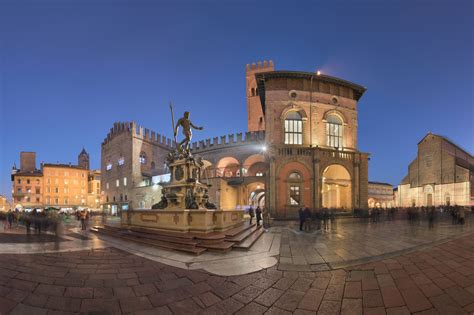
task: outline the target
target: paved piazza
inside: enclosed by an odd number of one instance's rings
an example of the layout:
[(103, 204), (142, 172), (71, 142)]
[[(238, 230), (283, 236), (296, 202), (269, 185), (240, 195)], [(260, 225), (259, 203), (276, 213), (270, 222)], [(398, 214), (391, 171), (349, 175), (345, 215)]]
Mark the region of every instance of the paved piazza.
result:
[(269, 229), (250, 251), (233, 251), (227, 254), (207, 253), (200, 256), (193, 256), (151, 248), (79, 231), (76, 227), (68, 229), (57, 241), (50, 235), (38, 239), (33, 235), (28, 238), (21, 229), (7, 233), (0, 233), (0, 314), (90, 313), (182, 314), (197, 313), (221, 314), (226, 313), (251, 314), (411, 314), (467, 314), (474, 311), (474, 220), (469, 217), (465, 225), (453, 225), (446, 219), (440, 219), (434, 229), (428, 229), (427, 222), (412, 223), (402, 220), (375, 223), (354, 219), (339, 219), (335, 225), (327, 230), (309, 233), (297, 231), (295, 226), (276, 226)]

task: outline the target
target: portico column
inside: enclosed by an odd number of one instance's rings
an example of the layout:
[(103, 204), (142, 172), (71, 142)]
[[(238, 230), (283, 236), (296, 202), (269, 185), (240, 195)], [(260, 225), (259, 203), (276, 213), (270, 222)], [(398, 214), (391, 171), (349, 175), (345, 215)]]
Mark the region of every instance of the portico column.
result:
[(314, 199), (314, 207), (317, 208), (321, 208), (321, 188), (322, 190), (321, 183), (321, 179), (319, 175), (320, 173), (320, 160), (316, 158), (313, 161), (314, 175), (313, 173), (314, 183), (314, 193), (313, 191)]
[(360, 163), (359, 161), (355, 161), (354, 164), (354, 171), (353, 190), (353, 208), (358, 207), (356, 208), (360, 208), (360, 184), (359, 173)]

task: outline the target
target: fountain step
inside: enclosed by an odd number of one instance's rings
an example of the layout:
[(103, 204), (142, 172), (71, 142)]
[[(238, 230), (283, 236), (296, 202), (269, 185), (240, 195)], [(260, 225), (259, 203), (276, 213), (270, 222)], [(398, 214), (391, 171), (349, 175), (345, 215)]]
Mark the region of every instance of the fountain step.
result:
[(224, 232), (226, 238), (231, 238), (236, 236), (256, 226), (256, 224), (254, 223), (250, 225), (248, 225), (244, 223), (245, 224), (243, 224), (239, 226), (228, 230)]
[(238, 244), (234, 245), (234, 248), (241, 249), (245, 249), (247, 250), (251, 248), (254, 243), (258, 240), (261, 235), (265, 232), (263, 228), (260, 227), (253, 231), (253, 233), (249, 236), (242, 242)]
[(239, 244), (252, 235), (258, 230), (261, 229), (262, 226), (255, 226), (255, 223), (254, 225), (233, 237), (226, 237), (226, 241), (228, 241), (235, 242)]

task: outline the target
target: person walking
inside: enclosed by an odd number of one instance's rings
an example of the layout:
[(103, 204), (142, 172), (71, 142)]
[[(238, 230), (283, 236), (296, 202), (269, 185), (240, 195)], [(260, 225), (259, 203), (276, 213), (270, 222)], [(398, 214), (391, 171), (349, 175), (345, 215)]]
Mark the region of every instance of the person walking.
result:
[(12, 228), (12, 224), (14, 219), (14, 216), (12, 210), (10, 209), (7, 214), (8, 227), (11, 231)]
[(304, 223), (303, 227), (304, 231), (305, 231), (309, 232), (311, 228), (311, 212), (307, 206), (306, 206), (304, 210), (303, 209), (304, 215)]
[(461, 207), (459, 211), (459, 224), (463, 224), (462, 225), (465, 223), (465, 212), (463, 207)]
[(303, 225), (305, 220), (304, 216), (304, 212), (303, 208), (300, 208), (298, 211), (299, 216), (300, 226), (299, 230), (302, 231), (303, 231)]
[(251, 206), (249, 209), (248, 213), (250, 217), (249, 225), (252, 225), (252, 222), (255, 215), (253, 207)]
[(82, 230), (86, 230), (86, 224), (87, 214), (85, 210), (82, 210), (80, 213), (81, 229)]
[(435, 211), (434, 207), (431, 207), (431, 208), (428, 213), (429, 228), (430, 229), (434, 228), (434, 221)]
[(255, 213), (256, 211), (256, 216), (257, 226), (260, 226), (260, 222), (262, 219), (262, 211), (260, 207), (258, 205), (256, 209)]

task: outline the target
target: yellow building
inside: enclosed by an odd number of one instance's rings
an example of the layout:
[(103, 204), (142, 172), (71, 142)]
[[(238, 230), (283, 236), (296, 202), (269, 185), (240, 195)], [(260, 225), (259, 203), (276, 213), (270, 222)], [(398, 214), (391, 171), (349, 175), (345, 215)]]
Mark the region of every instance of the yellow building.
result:
[(7, 211), (12, 208), (12, 206), (8, 199), (4, 196), (0, 195), (0, 211)]
[(42, 207), (43, 203), (42, 193), (43, 191), (43, 180), (41, 171), (36, 169), (36, 152), (21, 152), (20, 157), (20, 170), (13, 166), (12, 175), (12, 191), (13, 207), (20, 210), (38, 208)]
[(18, 169), (14, 166), (12, 172), (12, 186), (13, 208), (21, 210), (52, 207), (63, 209), (74, 209), (80, 207), (95, 209), (99, 209), (101, 201), (100, 180), (100, 170), (89, 171), (89, 156), (84, 148), (78, 157), (78, 165), (68, 164), (62, 164), (42, 163), (40, 169), (36, 169), (36, 156), (35, 152), (20, 152), (20, 168)]
[(100, 184), (101, 178), (101, 174), (100, 170), (92, 170), (89, 172), (88, 181), (88, 191), (87, 204), (88, 208), (96, 210), (100, 209), (103, 202), (103, 195), (101, 192), (101, 188)]
[(87, 207), (88, 187), (88, 180), (89, 170), (81, 168), (75, 165), (61, 164), (42, 164), (42, 168), (44, 185), (44, 207), (69, 208), (80, 207)]

